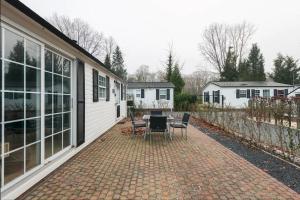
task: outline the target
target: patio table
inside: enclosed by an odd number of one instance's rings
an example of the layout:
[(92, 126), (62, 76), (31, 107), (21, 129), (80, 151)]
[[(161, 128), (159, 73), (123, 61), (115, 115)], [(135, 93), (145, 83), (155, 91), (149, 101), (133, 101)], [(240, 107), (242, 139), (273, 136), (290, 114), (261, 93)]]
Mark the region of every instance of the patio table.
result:
[[(173, 120), (174, 122), (174, 117), (170, 115), (167, 116), (165, 115), (161, 115), (164, 116), (168, 117), (167, 118), (167, 123), (168, 133), (169, 133), (171, 140), (172, 138), (170, 132), (170, 124)], [(147, 115), (143, 115), (142, 119), (146, 122), (147, 127), (149, 127), (150, 116), (152, 115), (145, 114)]]

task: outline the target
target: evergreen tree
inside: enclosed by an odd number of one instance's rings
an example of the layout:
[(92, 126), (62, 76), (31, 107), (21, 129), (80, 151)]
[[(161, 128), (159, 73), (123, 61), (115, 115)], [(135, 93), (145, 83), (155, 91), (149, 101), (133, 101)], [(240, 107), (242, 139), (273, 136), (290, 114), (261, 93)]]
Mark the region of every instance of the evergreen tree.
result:
[(104, 63), (107, 68), (110, 69), (112, 68), (111, 59), (110, 61), (110, 56), (107, 54), (105, 58), (105, 59)]
[(277, 57), (274, 61), (274, 63), (275, 69), (274, 67), (273, 72), (270, 76), (274, 81), (287, 84), (295, 84), (300, 83), (300, 69), (298, 65), (298, 60), (295, 60), (293, 57), (289, 56), (284, 57), (284, 56), (280, 54), (279, 53)]
[(258, 48), (257, 44), (253, 44), (249, 54), (248, 58), (246, 62), (249, 79), (249, 80), (254, 81), (264, 81), (266, 80), (266, 76), (264, 70), (264, 59), (262, 53), (260, 53), (260, 49)]
[(168, 57), (168, 59), (166, 69), (166, 75), (165, 79), (169, 82), (171, 82), (171, 79), (173, 67), (173, 61), (174, 63), (173, 59), (174, 59), (171, 50)]
[(181, 75), (178, 63), (175, 63), (174, 68), (174, 69), (171, 75), (170, 80), (174, 85), (175, 87), (174, 91), (175, 95), (177, 95), (181, 93), (183, 88), (185, 84), (185, 83)]
[(247, 64), (247, 62), (248, 61), (244, 60), (240, 62), (238, 66), (238, 80), (241, 81), (248, 81), (250, 80), (250, 76), (251, 72)]
[(123, 78), (124, 79), (128, 78), (127, 77), (127, 70), (125, 69), (124, 62), (121, 50), (120, 50), (119, 46), (117, 46), (113, 53), (112, 68), (112, 69), (116, 74), (117, 75)]
[(232, 48), (230, 47), (227, 54), (225, 63), (224, 68), (220, 75), (222, 81), (237, 81), (238, 79), (238, 72), (236, 68), (236, 64), (237, 58), (234, 53), (234, 52), (231, 51)]

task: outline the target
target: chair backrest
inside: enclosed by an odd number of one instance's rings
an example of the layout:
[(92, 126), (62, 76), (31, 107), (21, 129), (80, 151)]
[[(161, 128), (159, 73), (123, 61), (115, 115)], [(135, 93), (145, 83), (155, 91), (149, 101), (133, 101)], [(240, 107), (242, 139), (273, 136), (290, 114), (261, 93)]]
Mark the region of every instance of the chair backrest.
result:
[(153, 110), (152, 112), (151, 110), (151, 115), (155, 116), (156, 115), (162, 115), (162, 110)]
[(150, 129), (153, 131), (164, 132), (167, 128), (167, 117), (165, 116), (150, 116)]
[(134, 121), (134, 117), (132, 112), (130, 110), (130, 117), (133, 124)]
[(186, 113), (185, 112), (182, 119), (182, 123), (186, 125), (188, 125), (190, 114)]

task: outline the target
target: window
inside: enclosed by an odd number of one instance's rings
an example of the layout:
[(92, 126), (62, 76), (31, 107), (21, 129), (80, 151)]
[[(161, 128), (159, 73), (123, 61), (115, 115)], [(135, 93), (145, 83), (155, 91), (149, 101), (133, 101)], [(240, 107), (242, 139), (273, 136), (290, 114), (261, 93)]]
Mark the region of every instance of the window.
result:
[(100, 99), (104, 99), (106, 96), (106, 78), (100, 75), (98, 77), (98, 88), (99, 86), (98, 91), (98, 98)]
[(247, 90), (240, 90), (239, 93), (239, 97), (242, 98), (246, 98), (247, 96)]
[(286, 96), (285, 95), (284, 90), (277, 90), (277, 96), (282, 97)]
[(71, 61), (55, 52), (45, 49), (45, 95), (45, 120), (44, 124), (45, 138), (45, 152), (43, 156), (47, 159), (53, 155), (59, 152), (70, 145), (71, 131)]
[(220, 91), (219, 90), (217, 91), (213, 91), (213, 103), (219, 103), (220, 101)]
[(167, 97), (167, 89), (160, 89), (159, 92), (159, 99), (165, 99), (166, 101)]
[[(39, 42), (4, 25), (0, 30), (4, 34), (0, 34), (0, 48), (4, 51), (0, 51), (0, 105), (3, 110), (0, 114), (0, 136), (5, 136), (0, 139), (0, 150), (0, 160), (3, 166), (0, 170), (0, 173), (4, 175), (0, 187), (2, 187), (14, 180), (21, 177), (29, 171), (42, 164), (42, 158), (48, 158), (71, 144), (71, 61), (60, 55), (47, 49)], [(41, 54), (45, 52), (44, 56)]]
[(270, 90), (266, 89), (264, 89), (263, 92), (263, 97), (267, 98), (270, 97)]
[(137, 89), (136, 92), (136, 98), (141, 98), (141, 89)]
[(255, 90), (255, 94), (254, 92), (255, 97), (259, 97), (260, 95), (260, 90)]

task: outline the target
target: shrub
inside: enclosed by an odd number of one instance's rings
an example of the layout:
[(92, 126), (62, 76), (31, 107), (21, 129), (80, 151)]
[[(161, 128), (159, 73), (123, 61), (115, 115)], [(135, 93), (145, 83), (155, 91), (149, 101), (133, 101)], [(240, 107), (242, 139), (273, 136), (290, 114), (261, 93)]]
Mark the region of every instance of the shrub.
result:
[(174, 100), (174, 106), (176, 111), (195, 111), (195, 110), (197, 106), (197, 97), (196, 95), (192, 95), (184, 93), (179, 94), (175, 95)]

